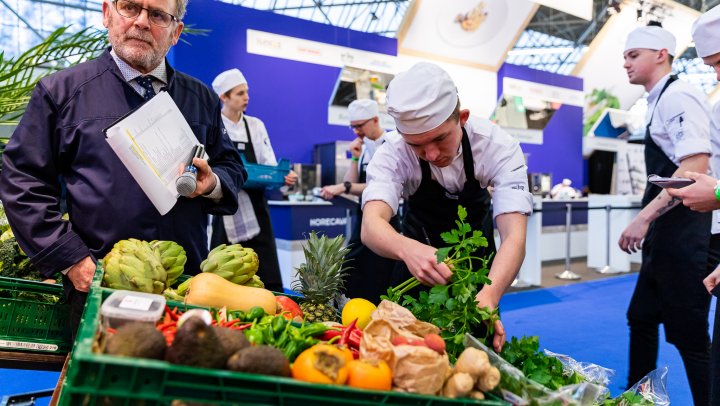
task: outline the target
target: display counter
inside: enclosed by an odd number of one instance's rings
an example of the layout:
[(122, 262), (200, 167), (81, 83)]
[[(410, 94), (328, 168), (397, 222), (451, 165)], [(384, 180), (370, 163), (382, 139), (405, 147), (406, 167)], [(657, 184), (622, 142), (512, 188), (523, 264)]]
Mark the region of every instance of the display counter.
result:
[(336, 198), (332, 202), (323, 200), (307, 201), (268, 201), (270, 214), (277, 245), (279, 263), (284, 288), (290, 289), (295, 278), (295, 269), (305, 261), (302, 245), (312, 231), (324, 234), (331, 238), (340, 235), (349, 235), (355, 215), (354, 215), (357, 204), (346, 199)]

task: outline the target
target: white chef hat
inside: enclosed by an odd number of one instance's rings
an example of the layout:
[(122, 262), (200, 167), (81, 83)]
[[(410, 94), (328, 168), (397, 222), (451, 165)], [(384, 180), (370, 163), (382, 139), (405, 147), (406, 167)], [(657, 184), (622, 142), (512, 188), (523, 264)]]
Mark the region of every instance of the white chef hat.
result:
[(625, 52), (631, 49), (639, 49), (637, 48), (657, 50), (667, 49), (668, 53), (674, 57), (676, 53), (676, 39), (672, 33), (658, 26), (646, 26), (642, 27), (639, 27), (634, 30), (628, 35), (625, 46), (624, 51)]
[(213, 80), (212, 85), (213, 88), (218, 95), (224, 94), (228, 91), (239, 85), (244, 84), (248, 84), (244, 76), (239, 69), (234, 68), (229, 70), (228, 70), (221, 73)]
[(360, 100), (355, 100), (348, 105), (348, 110), (349, 120), (352, 121), (366, 120), (379, 116), (379, 111), (378, 104), (374, 100), (368, 99), (358, 99)]
[(427, 62), (421, 62), (416, 64), (407, 71), (400, 73), (390, 82), (387, 92), (387, 104), (388, 112), (394, 119), (397, 129), (404, 134), (420, 134), (436, 128), (446, 121), (453, 112), (458, 102), (458, 95), (456, 86), (448, 74), (438, 66)]
[(701, 15), (695, 22), (692, 28), (692, 36), (695, 43), (696, 51), (699, 57), (707, 57), (715, 54), (720, 53), (720, 6), (715, 6), (710, 10)]

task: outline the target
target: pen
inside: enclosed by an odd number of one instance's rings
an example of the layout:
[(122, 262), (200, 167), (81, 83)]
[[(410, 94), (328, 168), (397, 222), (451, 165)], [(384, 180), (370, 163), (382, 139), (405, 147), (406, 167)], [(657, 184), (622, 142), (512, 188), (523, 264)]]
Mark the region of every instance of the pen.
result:
[(432, 246), (432, 244), (428, 235), (424, 227), (421, 227), (423, 234), (427, 244), (431, 246)]

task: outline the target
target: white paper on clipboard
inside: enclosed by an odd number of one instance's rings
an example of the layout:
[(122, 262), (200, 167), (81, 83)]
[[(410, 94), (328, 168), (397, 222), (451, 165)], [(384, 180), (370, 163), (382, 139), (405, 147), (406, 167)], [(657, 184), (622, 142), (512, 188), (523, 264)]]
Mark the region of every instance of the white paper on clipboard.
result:
[(175, 204), (179, 195), (176, 189), (175, 182), (181, 170), (198, 141), (178, 107), (167, 92), (163, 91), (137, 109), (121, 119), (105, 130), (108, 143), (146, 194), (162, 216), (170, 211)]

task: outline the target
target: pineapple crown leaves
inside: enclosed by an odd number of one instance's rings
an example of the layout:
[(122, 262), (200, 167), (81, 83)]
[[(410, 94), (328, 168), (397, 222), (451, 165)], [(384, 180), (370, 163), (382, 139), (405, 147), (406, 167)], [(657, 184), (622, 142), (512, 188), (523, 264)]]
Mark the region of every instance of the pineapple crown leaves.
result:
[(325, 235), (319, 236), (313, 230), (303, 247), (305, 262), (296, 269), (299, 277), (292, 287), (296, 291), (306, 296), (311, 300), (325, 301), (330, 299), (336, 291), (344, 286), (344, 279), (349, 268), (345, 265), (348, 261), (344, 256), (351, 250), (347, 247), (343, 247), (345, 240), (342, 235), (330, 239)]

